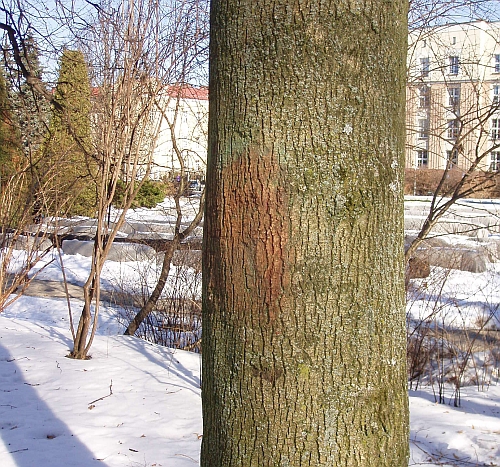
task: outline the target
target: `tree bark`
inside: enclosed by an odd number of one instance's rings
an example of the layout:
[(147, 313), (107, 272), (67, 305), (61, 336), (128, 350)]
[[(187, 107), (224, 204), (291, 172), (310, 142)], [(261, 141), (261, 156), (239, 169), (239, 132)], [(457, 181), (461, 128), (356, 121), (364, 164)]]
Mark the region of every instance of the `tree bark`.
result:
[[(84, 305), (80, 317), (78, 327), (73, 339), (73, 348), (68, 356), (71, 358), (84, 360), (88, 358), (88, 347), (87, 342), (89, 331), (93, 322), (91, 308), (96, 289), (96, 276), (93, 274), (94, 270), (92, 266), (92, 271), (83, 287), (84, 297)], [(99, 274), (97, 277), (98, 282), (100, 279)], [(97, 315), (93, 318), (97, 320)], [(98, 302), (96, 307), (98, 307)]]
[(211, 18), (210, 115), (203, 258), (203, 418), (202, 467), (325, 466), (408, 466), (408, 420), (404, 291), (403, 198), (406, 19), (406, 1), (400, 0), (290, 2), (286, 0), (213, 0)]

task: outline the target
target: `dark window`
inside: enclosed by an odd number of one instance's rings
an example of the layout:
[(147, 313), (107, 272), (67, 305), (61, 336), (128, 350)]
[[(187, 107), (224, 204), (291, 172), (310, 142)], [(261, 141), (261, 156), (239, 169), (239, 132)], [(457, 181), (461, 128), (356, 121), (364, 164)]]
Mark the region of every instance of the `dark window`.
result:
[(500, 119), (496, 118), (497, 119), (492, 119), (491, 124), (491, 137), (493, 140), (500, 139)]
[(429, 130), (429, 121), (426, 119), (419, 119), (418, 122), (418, 138), (421, 139), (427, 139), (429, 135), (428, 136)]
[(427, 167), (428, 165), (428, 151), (426, 150), (417, 150), (417, 167)]
[(421, 71), (421, 76), (423, 77), (427, 77), (429, 76), (430, 68), (430, 59), (427, 57), (420, 59)]
[(458, 119), (453, 119), (455, 120), (449, 120), (447, 126), (447, 135), (448, 139), (457, 139), (459, 135), (460, 129), (460, 123)]
[(460, 87), (456, 86), (448, 88), (449, 102), (449, 106), (455, 108), (459, 107), (460, 101)]
[(459, 72), (459, 57), (457, 56), (450, 56), (449, 59), (449, 70), (450, 74), (457, 75)]
[(448, 168), (452, 168), (458, 165), (458, 151), (455, 149), (451, 151), (446, 151), (447, 161)]
[(500, 171), (500, 151), (493, 151), (495, 152), (491, 152), (490, 159), (490, 170), (493, 171)]
[(500, 100), (500, 86), (498, 85), (494, 85), (493, 88), (493, 96), (492, 100), (493, 104), (499, 104)]
[(430, 90), (428, 86), (421, 86), (419, 89), (419, 107), (422, 108), (428, 108), (430, 105)]

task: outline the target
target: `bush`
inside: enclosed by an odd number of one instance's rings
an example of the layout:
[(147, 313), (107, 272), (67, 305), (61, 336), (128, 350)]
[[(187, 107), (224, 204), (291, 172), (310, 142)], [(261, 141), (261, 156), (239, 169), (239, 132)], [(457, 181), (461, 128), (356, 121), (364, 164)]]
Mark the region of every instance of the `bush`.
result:
[[(164, 200), (167, 192), (167, 187), (164, 182), (151, 180), (145, 180), (137, 195), (132, 203), (131, 208), (135, 209), (140, 207), (153, 208)], [(119, 180), (113, 200), (113, 205), (118, 208), (122, 206), (124, 198), (124, 194), (127, 186), (125, 182)], [(135, 182), (137, 186), (139, 182)]]
[[(434, 194), (443, 175), (444, 170), (438, 169), (405, 169), (405, 194), (410, 195), (426, 196)], [(479, 186), (470, 197), (475, 198), (496, 198), (500, 197), (500, 173), (484, 172), (478, 171), (465, 182), (464, 189), (466, 190), (473, 186)], [(439, 194), (442, 195), (451, 191), (462, 178), (464, 174), (462, 170), (458, 169), (453, 169), (448, 172)]]

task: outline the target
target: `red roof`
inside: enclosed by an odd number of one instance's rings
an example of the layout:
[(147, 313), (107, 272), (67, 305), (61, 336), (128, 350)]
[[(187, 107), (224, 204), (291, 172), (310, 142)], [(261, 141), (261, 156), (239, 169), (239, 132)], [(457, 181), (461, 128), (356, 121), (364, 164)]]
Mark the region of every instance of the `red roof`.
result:
[(168, 90), (168, 94), (173, 97), (177, 97), (189, 99), (208, 100), (208, 87), (201, 87), (197, 88), (190, 85), (184, 84), (186, 85), (175, 85), (169, 86)]

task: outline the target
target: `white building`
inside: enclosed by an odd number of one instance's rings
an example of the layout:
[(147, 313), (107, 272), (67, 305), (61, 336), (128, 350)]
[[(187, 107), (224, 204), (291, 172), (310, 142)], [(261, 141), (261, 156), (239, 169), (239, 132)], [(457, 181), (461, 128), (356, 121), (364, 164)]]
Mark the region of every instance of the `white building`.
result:
[(187, 85), (181, 86), (170, 86), (165, 94), (158, 101), (157, 116), (161, 119), (157, 141), (153, 156), (153, 161), (151, 171), (151, 178), (158, 179), (165, 177), (172, 179), (180, 175), (181, 169), (187, 178), (204, 178), (207, 155), (208, 107), (208, 91), (207, 87), (197, 88)]
[[(407, 101), (407, 136), (406, 167), (411, 168), (423, 168), (444, 169), (448, 166), (464, 169), (477, 162), (479, 169), (500, 171), (500, 23), (477, 22), (447, 25), (417, 30), (409, 33)], [(171, 179), (179, 175), (182, 169), (188, 178), (204, 178), (207, 154), (208, 110), (208, 89), (185, 85), (169, 87), (164, 97), (159, 100), (158, 115), (161, 121), (150, 177), (156, 179), (166, 177)]]
[(406, 163), (409, 168), (424, 168), (444, 169), (447, 165), (465, 170), (478, 161), (478, 169), (500, 170), (500, 109), (499, 105), (500, 87), (500, 23), (477, 22), (448, 25), (418, 30), (409, 34), (407, 102), (407, 142)]

